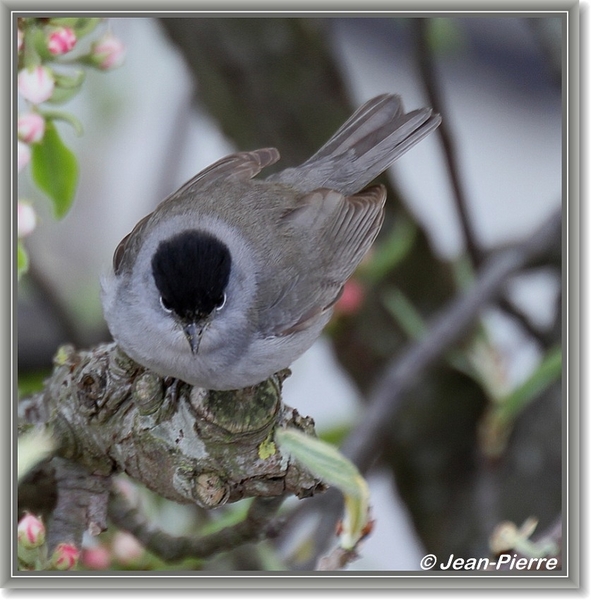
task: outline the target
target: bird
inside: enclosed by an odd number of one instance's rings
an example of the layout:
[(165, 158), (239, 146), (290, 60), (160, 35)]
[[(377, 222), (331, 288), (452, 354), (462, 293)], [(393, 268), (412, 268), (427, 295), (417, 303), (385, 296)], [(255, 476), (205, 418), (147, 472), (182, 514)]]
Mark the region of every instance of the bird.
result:
[(208, 390), (233, 390), (257, 385), (278, 371), (287, 368), (315, 342), (330, 319), (345, 284), (375, 240), (383, 223), (386, 188), (371, 182), (403, 154), (438, 127), (442, 118), (428, 107), (405, 112), (399, 95), (382, 94), (364, 103), (310, 159), (295, 167), (290, 167), (262, 179), (258, 174), (281, 158), (276, 148), (266, 148), (228, 155), (203, 170), (160, 203), (155, 210), (140, 220), (114, 251), (112, 266), (101, 282), (101, 298), (105, 319), (116, 344), (133, 360), (164, 378), (171, 377)]

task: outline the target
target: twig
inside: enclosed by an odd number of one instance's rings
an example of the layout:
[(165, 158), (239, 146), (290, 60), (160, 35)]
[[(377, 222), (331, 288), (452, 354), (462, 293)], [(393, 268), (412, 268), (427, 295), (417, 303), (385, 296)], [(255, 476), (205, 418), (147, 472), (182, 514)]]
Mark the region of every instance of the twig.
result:
[(109, 517), (115, 525), (133, 534), (144, 547), (167, 562), (178, 561), (186, 558), (203, 559), (209, 558), (220, 552), (233, 549), (245, 543), (259, 541), (274, 534), (274, 518), (284, 498), (280, 496), (272, 498), (254, 498), (244, 521), (211, 534), (200, 538), (172, 536), (154, 527), (133, 507), (119, 494), (113, 494), (109, 506)]
[[(459, 163), (452, 134), (445, 116), (438, 130), (443, 147), (443, 152), (454, 194), (454, 198), (468, 253), (474, 265), (479, 266), (482, 260), (482, 252), (476, 240), (469, 214), (467, 198), (461, 181)], [(419, 66), (426, 90), (429, 102), (434, 111), (442, 115), (446, 114), (445, 106), (438, 89), (436, 78), (435, 67), (429, 47), (428, 33), (429, 19), (418, 18), (413, 20), (417, 29), (417, 47)]]
[(342, 569), (355, 560), (359, 558), (359, 556), (355, 550), (346, 550), (340, 547), (335, 549), (328, 555), (321, 558), (318, 562), (316, 571), (334, 571)]
[(498, 301), (498, 307), (508, 315), (516, 320), (526, 333), (527, 333), (543, 348), (548, 348), (554, 341), (551, 335), (546, 335), (536, 327), (532, 323), (527, 315), (506, 298), (500, 298)]

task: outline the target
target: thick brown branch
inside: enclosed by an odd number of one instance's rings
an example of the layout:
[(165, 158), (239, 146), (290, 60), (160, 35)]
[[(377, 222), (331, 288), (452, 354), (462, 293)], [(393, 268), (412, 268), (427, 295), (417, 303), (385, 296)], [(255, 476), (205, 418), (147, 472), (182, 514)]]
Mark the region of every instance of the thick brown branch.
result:
[[(281, 453), (272, 439), (276, 427), (295, 427), (313, 435), (313, 422), (281, 403), (281, 385), (288, 373), (283, 372), (252, 388), (223, 392), (194, 388), (175, 380), (164, 380), (133, 362), (112, 343), (86, 351), (75, 352), (72, 348), (61, 348), (56, 359), (56, 367), (43, 393), (23, 402), (20, 415), (24, 422), (46, 422), (57, 438), (57, 457), (53, 459), (59, 498), (50, 532), (50, 543), (69, 541), (79, 545), (84, 530), (97, 534), (104, 528), (107, 499), (106, 490), (112, 474), (124, 472), (164, 498), (181, 503), (193, 503), (208, 509), (249, 497), (278, 498), (290, 493), (305, 498), (324, 488), (322, 484)], [(255, 528), (262, 532), (267, 513), (261, 508), (279, 506), (271, 501), (255, 503), (246, 523), (231, 533), (232, 541), (255, 538)]]

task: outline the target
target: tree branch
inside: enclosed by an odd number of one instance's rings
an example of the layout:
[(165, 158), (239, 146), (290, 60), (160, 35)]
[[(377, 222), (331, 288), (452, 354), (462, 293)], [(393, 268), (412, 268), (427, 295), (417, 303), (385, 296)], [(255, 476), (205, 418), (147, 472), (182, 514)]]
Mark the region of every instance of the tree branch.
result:
[(109, 496), (110, 478), (104, 476), (91, 474), (85, 467), (62, 459), (56, 458), (54, 462), (56, 481), (59, 491), (56, 507), (52, 515), (51, 524), (49, 528), (48, 545), (50, 555), (57, 545), (63, 542), (72, 543), (80, 548), (84, 531), (89, 530), (92, 535), (97, 535), (106, 529), (107, 500)]
[[(56, 366), (42, 393), (21, 403), (20, 417), (23, 421), (46, 424), (57, 438), (57, 457), (53, 459), (58, 487), (58, 504), (49, 537), (54, 542), (71, 541), (78, 545), (85, 529), (96, 535), (104, 528), (110, 476), (123, 471), (162, 497), (181, 503), (194, 503), (205, 508), (212, 508), (247, 497), (278, 498), (290, 493), (304, 498), (324, 489), (322, 483), (281, 453), (272, 438), (276, 427), (295, 427), (313, 436), (313, 421), (281, 403), (281, 388), (288, 371), (280, 372), (257, 386), (225, 392), (194, 388), (177, 380), (164, 380), (132, 361), (113, 344), (103, 344), (89, 351), (76, 352), (70, 347), (61, 348), (55, 360)], [(246, 523), (232, 532), (232, 539), (251, 538), (280, 503), (262, 501), (255, 504)], [(208, 548), (225, 543), (208, 540)]]
[[(461, 180), (459, 162), (452, 134), (445, 117), (438, 129), (438, 133), (442, 142), (443, 152), (450, 180), (454, 193), (453, 197), (455, 201), (456, 207), (468, 254), (471, 258), (474, 265), (479, 267), (482, 257), (482, 253), (475, 236), (469, 213), (468, 202)], [(444, 103), (438, 89), (435, 67), (429, 41), (428, 30), (430, 19), (424, 18), (413, 19), (416, 28), (417, 36), (418, 61), (421, 74), (426, 90), (429, 103), (435, 112), (442, 115), (446, 114)]]
[(392, 361), (374, 387), (368, 399), (369, 409), (347, 439), (342, 450), (363, 472), (367, 471), (389, 430), (389, 423), (396, 413), (400, 397), (424, 370), (430, 366), (444, 351), (461, 338), (485, 306), (499, 297), (510, 277), (522, 269), (538, 261), (552, 249), (555, 244), (560, 244), (561, 230), (561, 216), (558, 210), (527, 240), (492, 256), (483, 266), (473, 287), (466, 293), (457, 297), (432, 323), (424, 337), (410, 346), (403, 354)]
[(169, 563), (187, 558), (202, 559), (210, 558), (217, 553), (230, 550), (246, 543), (259, 541), (275, 533), (273, 522), (276, 513), (284, 500), (282, 496), (271, 498), (254, 498), (244, 521), (201, 538), (183, 537), (175, 537), (154, 527), (133, 507), (119, 494), (113, 494), (109, 508), (109, 516), (115, 525), (133, 534), (145, 548)]

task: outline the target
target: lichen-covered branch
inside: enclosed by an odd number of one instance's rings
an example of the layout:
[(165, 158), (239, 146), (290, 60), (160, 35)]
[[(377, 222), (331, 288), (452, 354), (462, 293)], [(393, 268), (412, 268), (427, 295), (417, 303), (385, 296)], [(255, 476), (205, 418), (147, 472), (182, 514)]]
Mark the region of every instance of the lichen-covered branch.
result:
[(289, 371), (282, 372), (254, 387), (231, 391), (209, 391), (192, 387), (177, 380), (163, 379), (132, 361), (114, 344), (105, 344), (88, 351), (76, 351), (70, 347), (61, 348), (55, 360), (55, 369), (43, 392), (21, 404), (20, 417), (23, 422), (46, 424), (56, 435), (58, 450), (53, 461), (59, 493), (49, 540), (56, 543), (65, 539), (78, 544), (85, 529), (97, 534), (106, 527), (106, 513), (111, 474), (124, 472), (162, 497), (181, 503), (194, 503), (202, 507), (211, 508), (248, 497), (277, 498), (291, 493), (299, 497), (310, 496), (323, 487), (319, 481), (281, 454), (272, 439), (276, 427), (295, 427), (313, 435), (313, 422), (281, 403), (281, 386)]

